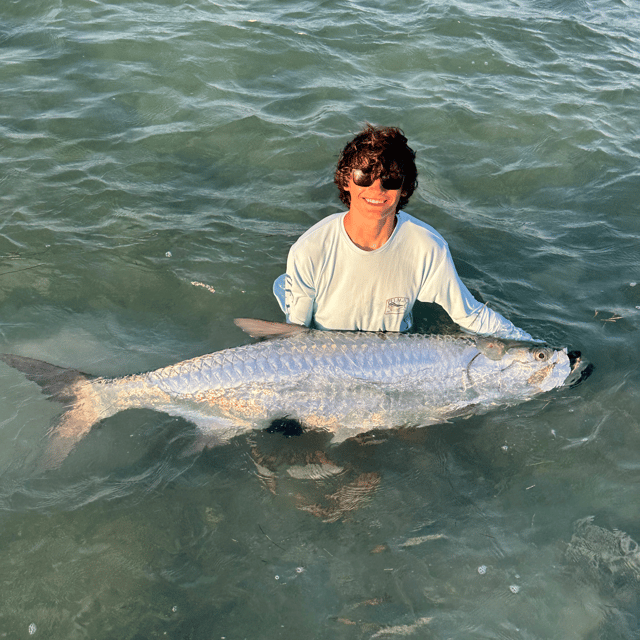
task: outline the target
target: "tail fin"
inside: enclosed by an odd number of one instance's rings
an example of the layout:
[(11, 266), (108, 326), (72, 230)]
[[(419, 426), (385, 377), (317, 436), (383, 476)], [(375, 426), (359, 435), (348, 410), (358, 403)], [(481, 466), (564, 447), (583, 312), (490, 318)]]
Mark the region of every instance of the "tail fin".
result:
[(8, 354), (0, 354), (0, 360), (23, 373), (29, 380), (38, 384), (50, 399), (66, 404), (74, 401), (75, 396), (71, 391), (72, 386), (77, 382), (90, 379), (89, 375), (76, 370), (59, 367), (36, 359)]
[(91, 376), (76, 370), (63, 368), (35, 359), (7, 354), (0, 354), (0, 360), (25, 374), (28, 379), (38, 384), (50, 400), (60, 402), (66, 407), (58, 424), (49, 431), (50, 440), (47, 446), (42, 466), (48, 469), (59, 466), (75, 445), (91, 428), (93, 424), (102, 418), (96, 393), (91, 388)]

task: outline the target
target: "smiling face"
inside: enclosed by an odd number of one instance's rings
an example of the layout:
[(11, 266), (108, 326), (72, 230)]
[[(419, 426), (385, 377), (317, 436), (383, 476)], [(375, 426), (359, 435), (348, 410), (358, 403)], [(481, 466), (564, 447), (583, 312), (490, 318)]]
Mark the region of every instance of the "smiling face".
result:
[[(358, 169), (375, 174), (376, 171), (386, 175), (402, 174), (404, 177), (398, 201), (396, 205), (396, 211), (406, 205), (417, 186), (417, 170), (415, 164), (415, 152), (408, 146), (407, 139), (400, 129), (392, 127), (379, 127), (368, 125), (342, 149), (334, 176), (334, 182), (338, 187), (341, 201), (348, 207), (352, 206), (353, 194), (358, 196), (362, 188), (354, 190), (351, 178), (352, 170)], [(372, 193), (369, 200), (381, 200), (380, 194)]]
[(402, 191), (402, 188), (390, 190), (386, 189), (382, 186), (380, 178), (375, 179), (370, 186), (360, 186), (355, 183), (351, 175), (346, 189), (350, 195), (350, 214), (358, 217), (381, 219), (395, 216), (398, 206)]

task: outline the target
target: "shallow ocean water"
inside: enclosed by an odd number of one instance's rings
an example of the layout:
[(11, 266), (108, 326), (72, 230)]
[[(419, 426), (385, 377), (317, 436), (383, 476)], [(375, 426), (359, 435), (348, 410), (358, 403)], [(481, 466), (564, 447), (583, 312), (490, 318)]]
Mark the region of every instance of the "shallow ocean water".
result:
[[(537, 337), (581, 350), (597, 369), (583, 385), (538, 397), (526, 404), (425, 429), (378, 431), (364, 441), (332, 446), (325, 434), (253, 434), (195, 456), (186, 454), (196, 435), (190, 423), (141, 409), (116, 415), (92, 430), (58, 470), (42, 471), (37, 464), (59, 409), (17, 371), (0, 366), (0, 638), (442, 638), (637, 639), (639, 630), (640, 400), (637, 359), (640, 312), (639, 193), (640, 4), (619, 2), (321, 2), (103, 2), (84, 0), (13, 1), (0, 8), (0, 350), (107, 376), (130, 374), (246, 342), (233, 317), (281, 318), (270, 285), (283, 270), (289, 245), (311, 224), (342, 207), (331, 179), (339, 150), (366, 121), (401, 126), (418, 154), (419, 186), (406, 210), (433, 225), (448, 240), (460, 275), (477, 296)], [(437, 310), (425, 306), (418, 314), (418, 330), (439, 331), (447, 325)]]

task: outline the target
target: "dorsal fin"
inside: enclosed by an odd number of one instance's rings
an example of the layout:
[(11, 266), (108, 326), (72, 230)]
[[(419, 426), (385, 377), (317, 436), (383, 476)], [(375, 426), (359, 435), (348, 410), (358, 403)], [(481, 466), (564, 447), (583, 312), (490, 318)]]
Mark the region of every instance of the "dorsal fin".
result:
[(258, 339), (268, 339), (290, 337), (294, 335), (311, 331), (308, 327), (302, 325), (273, 322), (256, 319), (244, 318), (235, 318), (234, 323), (241, 329), (252, 337)]

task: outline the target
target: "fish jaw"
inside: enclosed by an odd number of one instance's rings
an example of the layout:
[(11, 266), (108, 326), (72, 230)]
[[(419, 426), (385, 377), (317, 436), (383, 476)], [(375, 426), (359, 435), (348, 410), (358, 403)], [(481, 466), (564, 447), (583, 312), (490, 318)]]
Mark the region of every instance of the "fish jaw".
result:
[(539, 389), (539, 392), (545, 392), (564, 385), (571, 372), (571, 365), (566, 349), (555, 351), (547, 366), (541, 368), (528, 379), (529, 384)]

